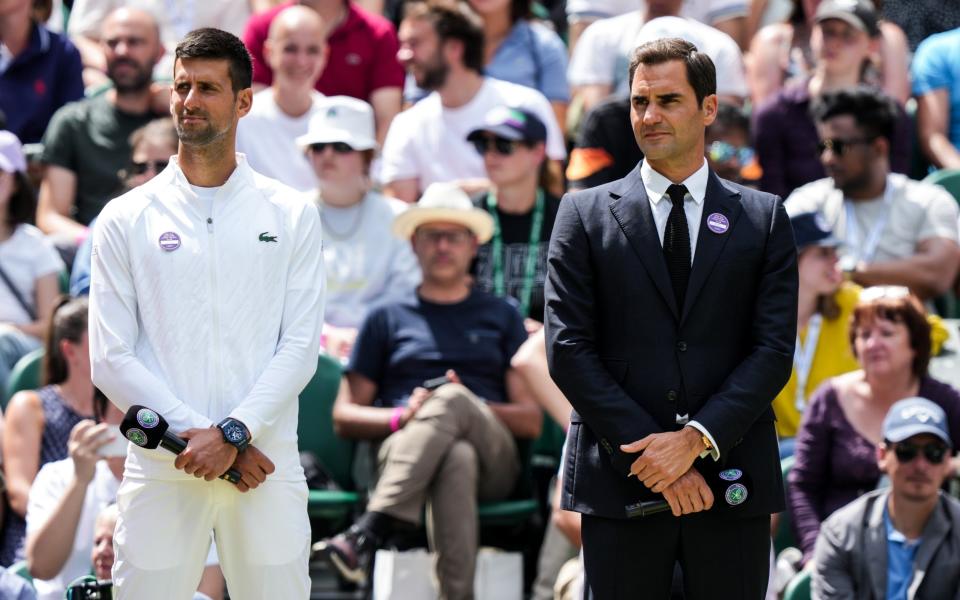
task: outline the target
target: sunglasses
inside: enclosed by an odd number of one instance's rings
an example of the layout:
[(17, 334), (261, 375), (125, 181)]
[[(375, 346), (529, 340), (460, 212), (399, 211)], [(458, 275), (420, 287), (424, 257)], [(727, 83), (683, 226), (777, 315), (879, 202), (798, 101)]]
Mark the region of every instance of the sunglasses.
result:
[(154, 171), (158, 173), (165, 169), (168, 164), (168, 160), (155, 160), (157, 161), (132, 162), (128, 173), (131, 175), (141, 175), (145, 173), (152, 167)]
[(522, 142), (515, 140), (510, 140), (498, 136), (488, 137), (483, 137), (475, 138), (472, 142), (476, 150), (479, 154), (483, 155), (492, 149), (499, 154), (507, 156), (511, 155)]
[(709, 147), (707, 151), (708, 155), (712, 161), (720, 163), (728, 161), (735, 157), (741, 165), (749, 164), (754, 159), (754, 149), (750, 147), (738, 147), (723, 141), (714, 141)]
[(355, 150), (348, 144), (344, 142), (332, 142), (330, 143), (315, 143), (310, 145), (309, 148), (316, 153), (322, 153), (328, 146), (332, 146), (333, 151), (338, 154), (347, 154)]
[(935, 465), (941, 464), (947, 455), (949, 450), (948, 446), (941, 444), (933, 443), (920, 446), (908, 443), (898, 443), (894, 445), (894, 452), (899, 463), (908, 463), (914, 460), (921, 452), (928, 463)]
[(820, 140), (817, 144), (817, 151), (818, 155), (822, 155), (827, 149), (831, 150), (836, 155), (841, 156), (853, 146), (861, 144), (869, 144), (876, 138), (861, 138), (845, 140), (833, 139), (828, 139)]
[(441, 240), (445, 240), (452, 245), (461, 245), (467, 243), (473, 235), (471, 232), (464, 230), (453, 230), (449, 231), (443, 230), (417, 229), (416, 236), (423, 241), (433, 245), (439, 244)]

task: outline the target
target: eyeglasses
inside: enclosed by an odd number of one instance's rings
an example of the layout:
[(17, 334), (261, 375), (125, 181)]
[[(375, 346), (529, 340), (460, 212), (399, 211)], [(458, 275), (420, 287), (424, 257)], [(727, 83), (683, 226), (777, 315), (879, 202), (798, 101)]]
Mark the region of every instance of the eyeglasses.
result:
[(921, 452), (928, 463), (935, 465), (941, 464), (948, 453), (948, 447), (942, 444), (933, 443), (920, 446), (908, 443), (896, 443), (893, 449), (899, 463), (908, 463), (913, 461)]
[(842, 156), (852, 146), (860, 144), (869, 144), (876, 138), (858, 138), (846, 140), (832, 139), (828, 139), (820, 140), (817, 144), (817, 149), (818, 155), (822, 155), (825, 150), (830, 149), (835, 155)]
[(333, 151), (338, 154), (346, 154), (354, 151), (354, 149), (348, 144), (344, 142), (333, 142), (331, 143), (315, 143), (310, 145), (309, 148), (316, 153), (322, 153), (328, 146), (332, 146)]
[(154, 161), (147, 161), (139, 162), (135, 161), (130, 164), (129, 175), (141, 175), (147, 172), (148, 169), (152, 167), (154, 171), (158, 173), (165, 169), (168, 164), (168, 160), (158, 160)]
[(470, 231), (464, 230), (445, 230), (418, 229), (415, 234), (420, 240), (434, 245), (439, 244), (441, 240), (445, 240), (452, 245), (461, 245), (466, 243), (471, 239), (473, 235)]
[(491, 150), (491, 149), (502, 155), (510, 156), (522, 142), (515, 140), (510, 140), (497, 136), (489, 137), (483, 136), (474, 139), (472, 142), (477, 152), (482, 155)]
[(715, 162), (721, 163), (726, 162), (735, 157), (741, 165), (749, 164), (754, 159), (754, 149), (746, 146), (738, 147), (723, 141), (714, 141), (708, 148), (707, 152), (710, 159)]

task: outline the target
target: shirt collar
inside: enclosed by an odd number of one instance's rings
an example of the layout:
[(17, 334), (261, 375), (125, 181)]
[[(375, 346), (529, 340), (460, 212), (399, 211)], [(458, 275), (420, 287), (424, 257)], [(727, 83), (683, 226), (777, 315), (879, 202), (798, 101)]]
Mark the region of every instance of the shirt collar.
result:
[(909, 548), (918, 546), (921, 541), (921, 537), (915, 540), (910, 540), (902, 533), (895, 528), (890, 517), (888, 507), (885, 507), (883, 513), (884, 522), (886, 531), (886, 537), (888, 542), (897, 544)]
[[(648, 161), (643, 161), (640, 170), (640, 176), (648, 192), (653, 192), (650, 199), (656, 206), (666, 195), (667, 188), (672, 184), (670, 180), (655, 170), (650, 165)], [(685, 180), (681, 183), (686, 186), (688, 193), (698, 205), (703, 203), (705, 197), (709, 171), (706, 159), (704, 159), (702, 166)]]

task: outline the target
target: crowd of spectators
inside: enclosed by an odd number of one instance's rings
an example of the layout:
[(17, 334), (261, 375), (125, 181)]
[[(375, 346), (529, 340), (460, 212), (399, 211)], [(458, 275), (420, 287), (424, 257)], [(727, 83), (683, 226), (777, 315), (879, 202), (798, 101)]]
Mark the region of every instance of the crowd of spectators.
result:
[[(956, 333), (960, 229), (957, 191), (921, 180), (960, 167), (960, 10), (951, 2), (918, 0), (570, 0), (566, 3), (499, 0), (0, 0), (0, 381), (3, 491), (0, 566), (25, 561), (39, 598), (59, 598), (72, 578), (90, 573), (108, 579), (123, 453), (114, 447), (119, 416), (91, 382), (86, 318), (93, 228), (104, 205), (169, 168), (179, 140), (170, 113), (174, 47), (187, 32), (200, 27), (222, 28), (241, 38), (252, 58), (254, 103), (237, 128), (237, 148), (253, 170), (280, 181), (321, 213), (327, 288), (322, 347), (343, 366), (344, 378), (331, 416), (338, 436), (368, 442), (369, 502), (351, 528), (314, 546), (346, 579), (365, 582), (372, 550), (424, 521), (441, 592), (446, 598), (470, 598), (477, 545), (477, 501), (509, 497), (521, 477), (525, 444), (539, 436), (544, 417), (566, 430), (571, 406), (547, 374), (542, 326), (547, 248), (562, 194), (619, 180), (643, 158), (632, 133), (627, 63), (639, 43), (676, 36), (695, 44), (716, 65), (719, 109), (706, 134), (705, 161), (723, 178), (781, 196), (792, 221), (799, 265), (798, 332), (793, 374), (774, 402), (782, 459), (789, 462), (788, 511), (802, 557), (794, 566), (813, 578), (816, 597), (841, 597), (870, 577), (878, 598), (930, 598), (960, 593), (960, 572), (924, 554), (929, 538), (959, 517), (960, 505), (943, 490), (960, 472), (960, 391), (931, 376), (929, 366)], [(555, 506), (542, 545), (533, 598), (576, 597), (579, 520)], [(7, 396), (7, 382), (18, 360), (42, 352), (42, 387)], [(879, 529), (888, 541), (886, 573), (859, 554), (857, 539)], [(223, 581), (213, 549), (197, 593), (200, 598), (223, 598)], [(0, 571), (0, 597), (30, 598), (32, 591)], [(920, 431), (907, 427), (918, 410), (940, 425)], [(771, 598), (784, 587), (771, 569)], [(441, 376), (447, 381), (428, 391), (422, 383)], [(909, 488), (919, 479), (935, 483), (930, 490)]]

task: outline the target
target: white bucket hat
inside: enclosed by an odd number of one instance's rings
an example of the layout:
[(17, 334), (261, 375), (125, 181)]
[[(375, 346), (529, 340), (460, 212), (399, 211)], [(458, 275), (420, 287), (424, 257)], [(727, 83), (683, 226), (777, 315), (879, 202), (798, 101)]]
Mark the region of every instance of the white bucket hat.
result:
[(434, 183), (427, 187), (419, 202), (397, 216), (393, 222), (393, 233), (403, 239), (409, 239), (418, 227), (426, 223), (445, 222), (460, 224), (472, 231), (482, 245), (491, 238), (493, 231), (493, 218), (485, 211), (475, 207), (466, 193), (453, 183)]
[(334, 96), (325, 98), (321, 103), (319, 111), (310, 119), (307, 133), (297, 138), (296, 143), (305, 150), (312, 144), (342, 142), (347, 144), (355, 150), (367, 150), (376, 148), (374, 114), (371, 105), (361, 100), (346, 96)]

